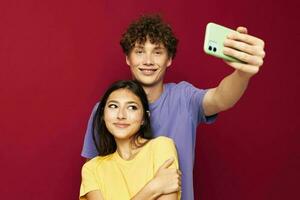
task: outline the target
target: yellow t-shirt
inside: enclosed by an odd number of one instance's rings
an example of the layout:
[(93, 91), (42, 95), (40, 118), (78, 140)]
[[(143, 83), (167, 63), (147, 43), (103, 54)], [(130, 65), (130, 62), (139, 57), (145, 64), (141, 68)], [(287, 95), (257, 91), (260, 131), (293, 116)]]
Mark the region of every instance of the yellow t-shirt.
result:
[(161, 136), (151, 140), (141, 148), (142, 148), (132, 160), (125, 160), (121, 158), (117, 152), (106, 156), (99, 156), (85, 163), (82, 169), (82, 180), (80, 190), (80, 199), (85, 199), (86, 194), (94, 190), (100, 190), (105, 200), (128, 200), (134, 196), (138, 192), (152, 179), (159, 168), (166, 160), (172, 157), (175, 159), (174, 163), (169, 168), (178, 168), (178, 159), (176, 149), (173, 140), (163, 136)]

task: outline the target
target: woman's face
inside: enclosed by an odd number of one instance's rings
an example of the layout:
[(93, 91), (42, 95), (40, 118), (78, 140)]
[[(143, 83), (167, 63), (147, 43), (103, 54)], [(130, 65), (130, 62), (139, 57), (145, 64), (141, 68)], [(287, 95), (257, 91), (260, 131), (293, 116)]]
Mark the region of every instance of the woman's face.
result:
[(129, 139), (138, 132), (143, 122), (143, 107), (141, 102), (139, 98), (128, 89), (118, 89), (111, 93), (107, 100), (104, 110), (104, 118), (105, 124), (110, 133), (113, 135), (116, 140), (124, 140)]

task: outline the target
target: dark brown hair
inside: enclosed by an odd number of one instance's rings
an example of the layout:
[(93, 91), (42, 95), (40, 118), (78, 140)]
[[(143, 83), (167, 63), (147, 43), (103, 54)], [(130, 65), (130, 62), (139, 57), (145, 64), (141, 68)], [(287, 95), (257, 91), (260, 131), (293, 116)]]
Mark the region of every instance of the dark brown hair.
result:
[(162, 18), (158, 15), (143, 15), (138, 20), (131, 23), (126, 31), (122, 36), (120, 43), (124, 53), (128, 56), (130, 52), (134, 47), (136, 43), (144, 44), (148, 38), (152, 44), (163, 44), (168, 52), (168, 56), (174, 58), (176, 54), (177, 47), (178, 41), (169, 25), (162, 21)]

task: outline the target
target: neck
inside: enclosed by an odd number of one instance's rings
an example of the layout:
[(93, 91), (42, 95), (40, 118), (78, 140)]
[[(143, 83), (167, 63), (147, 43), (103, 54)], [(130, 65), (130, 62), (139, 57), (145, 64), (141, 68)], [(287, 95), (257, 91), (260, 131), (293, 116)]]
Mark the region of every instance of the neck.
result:
[(117, 151), (121, 158), (125, 159), (126, 160), (130, 159), (132, 155), (132, 145), (130, 141), (131, 140), (119, 140), (115, 139), (117, 146)]
[[(133, 159), (138, 152), (139, 152), (140, 148), (135, 145), (135, 142), (131, 142), (131, 139), (121, 140), (117, 140), (115, 137), (115, 139), (117, 146), (117, 152), (122, 159), (127, 160)], [(139, 137), (137, 142), (141, 144), (145, 143), (147, 140), (148, 139), (141, 138)]]
[(163, 83), (160, 84), (152, 86), (143, 86), (143, 88), (147, 96), (148, 102), (151, 103), (155, 102), (161, 95), (163, 92)]

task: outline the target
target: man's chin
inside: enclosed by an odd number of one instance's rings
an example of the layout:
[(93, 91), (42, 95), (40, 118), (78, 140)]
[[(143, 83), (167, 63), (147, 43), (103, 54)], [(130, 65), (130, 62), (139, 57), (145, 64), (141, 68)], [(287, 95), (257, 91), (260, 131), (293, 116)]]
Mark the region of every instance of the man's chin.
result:
[(149, 81), (151, 80), (147, 81), (143, 80), (143, 81), (138, 80), (139, 83), (144, 87), (154, 87), (158, 85), (162, 84), (162, 82), (156, 81)]

